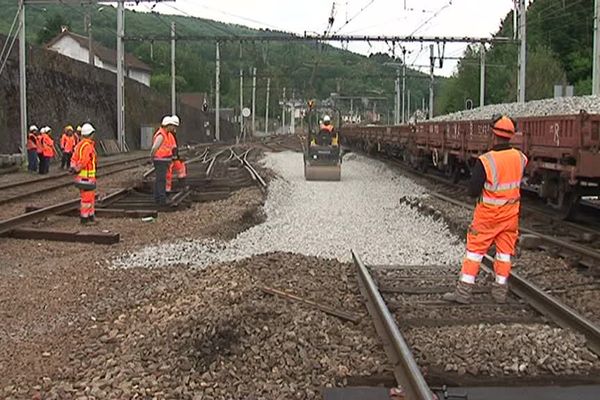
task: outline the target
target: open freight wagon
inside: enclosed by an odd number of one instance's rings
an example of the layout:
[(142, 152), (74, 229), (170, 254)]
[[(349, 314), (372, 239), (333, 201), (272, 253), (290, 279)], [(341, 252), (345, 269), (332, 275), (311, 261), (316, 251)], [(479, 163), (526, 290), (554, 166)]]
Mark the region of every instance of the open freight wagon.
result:
[[(534, 192), (566, 217), (576, 209), (582, 197), (600, 197), (600, 115), (582, 112), (578, 114), (555, 116), (517, 118), (517, 133), (512, 142), (515, 147), (519, 148), (528, 156), (529, 160), (522, 189)], [(491, 148), (493, 139), (489, 120), (468, 120), (464, 121), (425, 121), (415, 124), (396, 126), (347, 126), (343, 135), (348, 144), (369, 151), (382, 152), (401, 159), (417, 169), (424, 170), (434, 169), (455, 181), (469, 178), (469, 172), (477, 157)]]

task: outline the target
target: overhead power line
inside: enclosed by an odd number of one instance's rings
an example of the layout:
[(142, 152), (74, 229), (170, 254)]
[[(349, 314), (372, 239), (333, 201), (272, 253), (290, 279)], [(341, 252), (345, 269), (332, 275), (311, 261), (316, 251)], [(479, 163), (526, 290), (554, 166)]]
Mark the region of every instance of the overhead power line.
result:
[[(489, 38), (483, 37), (449, 36), (411, 36), (359, 35), (328, 35), (330, 36), (308, 34), (300, 35), (272, 33), (274, 34), (261, 34), (254, 35), (231, 35), (227, 36), (199, 35), (181, 35), (178, 40), (197, 41), (223, 41), (270, 42), (274, 41), (289, 42), (299, 41), (308, 42), (354, 42), (358, 41), (367, 42), (403, 42), (426, 43), (515, 43), (519, 42), (507, 37), (493, 37)], [(128, 35), (124, 38), (131, 41), (150, 40), (160, 41), (171, 40), (170, 36), (166, 35)]]

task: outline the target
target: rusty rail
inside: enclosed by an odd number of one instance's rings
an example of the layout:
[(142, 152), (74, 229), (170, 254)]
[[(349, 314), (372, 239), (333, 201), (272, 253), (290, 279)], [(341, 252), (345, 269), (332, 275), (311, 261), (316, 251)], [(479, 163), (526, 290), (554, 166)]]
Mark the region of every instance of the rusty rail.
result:
[[(573, 243), (564, 239), (557, 239), (525, 227), (520, 227), (519, 230), (523, 233), (530, 234), (538, 237), (544, 241), (579, 254), (584, 255), (600, 262), (600, 252), (594, 250), (588, 247), (576, 244)], [(457, 206), (472, 210), (472, 206), (460, 201), (432, 191), (431, 195), (441, 200), (448, 202)]]
[(394, 375), (397, 382), (402, 388), (406, 394), (406, 398), (412, 400), (433, 400), (434, 396), (419, 368), (408, 345), (402, 336), (395, 321), (368, 270), (353, 250), (352, 255), (357, 272), (360, 290), (367, 302), (367, 307), (382, 342), (387, 355), (393, 367)]

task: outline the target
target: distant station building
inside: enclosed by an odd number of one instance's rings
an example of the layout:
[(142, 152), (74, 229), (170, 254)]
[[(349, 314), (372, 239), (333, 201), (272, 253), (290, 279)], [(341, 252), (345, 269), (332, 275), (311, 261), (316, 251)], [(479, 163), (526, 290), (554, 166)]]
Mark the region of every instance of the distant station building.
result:
[[(49, 42), (45, 47), (49, 50), (54, 51), (73, 59), (87, 63), (89, 60), (89, 43), (88, 38), (71, 32), (64, 28), (61, 33)], [(141, 61), (131, 54), (125, 53), (125, 60), (126, 76), (147, 86), (150, 86), (151, 74), (152, 70), (148, 65)], [(116, 73), (116, 64), (117, 54), (115, 50), (106, 47), (97, 42), (93, 42), (92, 45), (94, 56), (94, 66)]]

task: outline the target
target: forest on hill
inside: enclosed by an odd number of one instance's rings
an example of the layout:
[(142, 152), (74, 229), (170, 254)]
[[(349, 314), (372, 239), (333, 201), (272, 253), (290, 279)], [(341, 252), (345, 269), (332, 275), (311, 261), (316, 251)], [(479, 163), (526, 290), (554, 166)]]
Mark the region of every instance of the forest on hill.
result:
[[(554, 92), (554, 85), (573, 85), (577, 96), (591, 94), (594, 10), (594, 0), (532, 0), (527, 13), (527, 39), (528, 57), (526, 90), (527, 100), (533, 100), (552, 97)], [(486, 104), (492, 104), (513, 102), (517, 100), (518, 44), (496, 44), (486, 50), (486, 61), (488, 65), (486, 76)], [(480, 69), (479, 65), (480, 49), (477, 45), (467, 49), (454, 75), (443, 84), (438, 101), (438, 112), (443, 114), (464, 109), (466, 100), (471, 99), (475, 105), (479, 104)], [(509, 12), (504, 19), (496, 36), (513, 38), (513, 12)]]
[[(240, 47), (240, 41), (228, 41), (221, 44), (221, 103), (223, 107), (236, 107), (239, 103), (239, 70), (243, 68), (245, 77), (244, 95), (247, 100), (251, 95), (251, 69), (256, 66), (258, 79), (258, 95), (262, 100), (265, 96), (266, 78), (271, 78), (271, 106), (276, 106), (281, 99), (284, 86), (289, 99), (294, 92), (297, 98), (327, 99), (334, 91), (342, 96), (375, 97), (386, 97), (378, 102), (377, 109), (385, 115), (387, 111), (393, 110), (395, 67), (386, 64), (399, 62), (387, 54), (376, 54), (368, 57), (327, 45), (293, 42), (247, 42)], [(241, 26), (188, 16), (169, 15), (128, 11), (125, 16), (126, 36), (169, 36), (171, 21), (176, 21), (177, 34), (183, 37), (196, 35), (223, 36), (281, 34), (268, 30), (256, 30)], [(178, 91), (214, 93), (215, 69), (215, 41), (181, 41), (177, 43), (176, 71)], [(88, 10), (87, 6), (67, 5), (29, 5), (27, 9), (27, 37), (30, 42), (42, 45), (60, 33), (61, 26), (67, 26), (73, 32), (85, 35), (85, 15)], [(170, 43), (163, 41), (126, 41), (126, 51), (135, 55), (153, 68), (151, 86), (168, 96), (170, 84)], [(116, 9), (106, 5), (92, 7), (93, 35), (95, 40), (110, 48), (116, 48)], [(410, 69), (408, 82), (413, 104), (421, 104), (421, 100), (428, 97), (428, 81), (425, 74)], [(0, 0), (0, 33), (7, 33), (17, 9), (16, 0)], [(354, 103), (355, 108), (374, 106), (359, 101)], [(258, 113), (264, 108), (264, 100), (258, 102)], [(349, 106), (349, 101), (340, 106)]]

